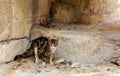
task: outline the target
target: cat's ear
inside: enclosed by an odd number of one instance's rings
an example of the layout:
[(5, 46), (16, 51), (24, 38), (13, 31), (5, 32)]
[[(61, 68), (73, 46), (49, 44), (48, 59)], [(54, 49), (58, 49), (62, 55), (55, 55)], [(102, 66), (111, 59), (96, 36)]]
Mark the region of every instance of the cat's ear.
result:
[(59, 40), (59, 37), (55, 38), (58, 40)]
[(52, 34), (52, 39), (55, 39), (56, 37), (55, 33), (53, 36)]
[(48, 40), (50, 40), (50, 37), (48, 37)]
[(59, 40), (58, 36), (54, 35), (54, 39), (55, 37), (58, 41)]

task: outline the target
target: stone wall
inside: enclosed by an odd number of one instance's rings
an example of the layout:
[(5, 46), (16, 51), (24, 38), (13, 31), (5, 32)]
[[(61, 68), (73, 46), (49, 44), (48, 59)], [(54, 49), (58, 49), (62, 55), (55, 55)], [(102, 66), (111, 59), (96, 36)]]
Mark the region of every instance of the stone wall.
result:
[[(117, 9), (118, 4), (118, 0), (55, 0), (57, 1), (53, 0), (0, 0), (0, 59), (0, 63), (6, 62), (12, 60), (15, 56), (24, 52), (29, 46), (29, 40), (27, 39), (30, 35), (31, 28), (37, 23), (39, 26), (39, 24), (43, 24), (48, 22), (52, 19), (56, 22), (71, 23), (76, 22), (80, 22), (93, 24), (96, 23), (109, 19), (110, 14)], [(51, 16), (51, 10), (56, 9), (56, 13), (52, 13), (53, 16)], [(117, 13), (116, 15), (118, 16)], [(63, 7), (62, 5), (63, 3)], [(60, 9), (57, 9), (58, 8)]]
[(53, 14), (54, 14), (52, 19), (53, 19), (54, 22), (58, 22), (66, 24), (73, 23), (75, 20), (75, 10), (73, 6), (65, 3), (63, 2), (59, 3), (57, 3), (53, 9)]
[(51, 8), (53, 3), (55, 3), (55, 0), (33, 0), (33, 5), (34, 3), (33, 7), (34, 7), (33, 11), (35, 23), (38, 25), (42, 24), (43, 25), (47, 25), (45, 24), (50, 23), (51, 19), (50, 18), (50, 10)]
[[(73, 20), (77, 21), (75, 22), (80, 22), (84, 23), (93, 24), (105, 21), (106, 20), (111, 18), (112, 16), (113, 18), (113, 14), (112, 13), (116, 11), (118, 7), (119, 3), (118, 4), (118, 0), (113, 0), (115, 1), (111, 0), (62, 0), (60, 1), (67, 4), (65, 5), (72, 5), (74, 7), (75, 11), (75, 15)], [(65, 16), (62, 18), (67, 17), (67, 15)], [(65, 10), (68, 11), (69, 13), (69, 10)], [(59, 12), (61, 12), (60, 10)], [(117, 13), (116, 14), (117, 16)]]
[[(12, 14), (12, 10), (11, 12), (12, 8), (11, 4), (12, 4), (10, 0), (0, 0), (0, 10), (1, 8), (0, 13), (0, 28), (3, 28), (1, 29), (0, 30), (0, 40), (7, 39), (8, 39), (10, 34), (11, 34), (11, 29), (13, 29), (9, 26), (12, 26), (12, 18), (13, 20)], [(8, 5), (8, 3), (9, 3), (9, 4)]]
[(49, 17), (50, 6), (51, 2), (54, 2), (54, 0), (0, 0), (0, 63), (3, 63), (14, 59), (15, 56), (22, 53), (28, 48), (29, 48), (29, 42), (28, 38), (30, 37), (30, 32), (37, 21), (39, 22), (43, 22), (46, 21), (47, 17), (48, 19)]
[(29, 44), (29, 40), (26, 38), (29, 37), (29, 33), (32, 25), (32, 21), (30, 20), (32, 20), (31, 16), (32, 16), (31, 10), (32, 10), (31, 8), (32, 0), (0, 0), (0, 63), (6, 62), (12, 60), (17, 54), (21, 54), (22, 53), (27, 49)]

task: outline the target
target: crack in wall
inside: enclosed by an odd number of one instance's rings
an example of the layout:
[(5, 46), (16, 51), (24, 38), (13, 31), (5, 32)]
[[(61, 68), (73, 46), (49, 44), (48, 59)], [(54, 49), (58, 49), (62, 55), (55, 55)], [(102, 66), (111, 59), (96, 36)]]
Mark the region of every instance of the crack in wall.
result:
[(3, 42), (13, 41), (22, 39), (26, 39), (30, 41), (30, 38), (25, 36), (25, 37), (14, 38), (3, 40), (0, 41), (0, 43)]

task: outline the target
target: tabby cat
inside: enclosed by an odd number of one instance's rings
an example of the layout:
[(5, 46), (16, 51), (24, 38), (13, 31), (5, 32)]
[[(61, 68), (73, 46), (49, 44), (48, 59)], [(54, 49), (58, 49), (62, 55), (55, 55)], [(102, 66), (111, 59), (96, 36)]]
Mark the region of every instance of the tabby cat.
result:
[(48, 43), (44, 49), (44, 51), (40, 56), (39, 54), (39, 58), (46, 62), (50, 62), (48, 63), (53, 64), (53, 56), (55, 53), (57, 48), (58, 42), (58, 38), (56, 39), (49, 39), (48, 37)]
[(58, 43), (58, 38), (54, 38), (52, 39), (45, 37), (40, 37), (32, 41), (31, 47), (24, 53), (21, 55), (17, 55), (14, 60), (17, 60), (22, 58), (26, 58), (31, 56), (35, 56), (35, 63), (38, 63), (39, 58), (40, 59), (46, 62), (50, 62), (48, 63), (53, 64), (53, 56), (56, 50)]

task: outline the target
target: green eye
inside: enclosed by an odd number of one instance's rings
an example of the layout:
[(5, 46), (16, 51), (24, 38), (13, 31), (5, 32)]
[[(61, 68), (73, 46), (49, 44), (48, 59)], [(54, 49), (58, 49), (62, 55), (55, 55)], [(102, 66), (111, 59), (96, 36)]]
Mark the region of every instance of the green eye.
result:
[(54, 46), (57, 46), (57, 44), (54, 44)]

